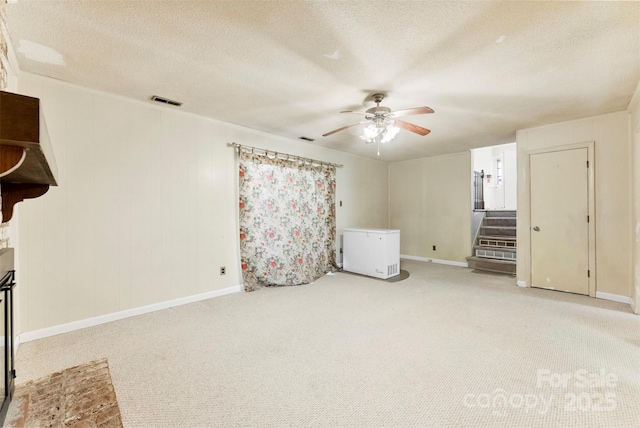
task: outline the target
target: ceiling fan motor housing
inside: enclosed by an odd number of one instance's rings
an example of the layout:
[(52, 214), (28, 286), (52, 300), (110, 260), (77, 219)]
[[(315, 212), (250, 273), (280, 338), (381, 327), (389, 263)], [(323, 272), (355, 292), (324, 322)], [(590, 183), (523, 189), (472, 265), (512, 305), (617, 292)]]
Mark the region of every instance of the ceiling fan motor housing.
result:
[(384, 94), (380, 93), (372, 94), (372, 100), (377, 103), (376, 107), (373, 107), (366, 110), (366, 113), (373, 114), (375, 117), (367, 119), (374, 119), (372, 120), (379, 119), (375, 122), (380, 122), (385, 119), (387, 119), (387, 114), (391, 113), (391, 109), (387, 107), (380, 106), (380, 102), (384, 99)]
[(391, 112), (391, 109), (387, 107), (375, 106), (377, 107), (373, 107), (366, 110), (366, 113), (368, 113), (376, 115), (385, 115)]
[(372, 97), (373, 101), (377, 103), (378, 105), (384, 99), (385, 95), (381, 93), (375, 93), (377, 94), (373, 94)]

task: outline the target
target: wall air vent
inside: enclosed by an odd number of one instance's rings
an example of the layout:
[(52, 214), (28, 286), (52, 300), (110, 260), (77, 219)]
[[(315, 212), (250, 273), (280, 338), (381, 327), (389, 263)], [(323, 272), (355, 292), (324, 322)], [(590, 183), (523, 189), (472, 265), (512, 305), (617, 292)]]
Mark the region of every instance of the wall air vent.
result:
[(308, 137), (302, 136), (300, 137), (298, 137), (298, 139), (310, 142), (316, 141), (313, 139)]
[(155, 101), (161, 103), (179, 107), (182, 106), (183, 103), (155, 95), (154, 94), (151, 98), (152, 101)]
[(388, 265), (388, 269), (387, 276), (389, 277), (397, 275), (399, 273), (398, 270), (398, 265), (397, 263), (395, 264)]

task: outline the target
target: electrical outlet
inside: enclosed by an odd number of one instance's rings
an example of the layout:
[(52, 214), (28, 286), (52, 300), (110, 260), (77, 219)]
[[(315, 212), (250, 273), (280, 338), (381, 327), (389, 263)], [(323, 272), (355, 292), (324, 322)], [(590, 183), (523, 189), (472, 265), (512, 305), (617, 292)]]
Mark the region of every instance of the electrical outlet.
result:
[(433, 245), (433, 251), (436, 251), (436, 245)]
[(226, 267), (220, 267), (220, 275), (225, 275), (226, 273)]

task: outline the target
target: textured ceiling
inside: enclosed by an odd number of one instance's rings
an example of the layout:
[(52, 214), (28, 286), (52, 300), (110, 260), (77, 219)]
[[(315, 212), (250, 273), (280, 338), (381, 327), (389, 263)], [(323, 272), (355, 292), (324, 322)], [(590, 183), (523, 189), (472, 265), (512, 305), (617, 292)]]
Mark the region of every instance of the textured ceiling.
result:
[[(626, 109), (640, 77), (640, 2), (514, 2), (366, 1), (42, 1), (12, 0), (8, 6), (8, 27), (22, 70), (142, 100), (156, 94), (184, 102), (183, 110), (291, 138), (315, 137), (315, 144), (386, 161), (393, 161), (463, 151), (471, 148), (513, 142), (516, 129)], [(375, 91), (388, 94), (382, 104), (394, 110), (427, 105), (435, 110), (435, 114), (406, 117), (408, 121), (433, 130), (425, 138), (402, 130), (392, 142), (383, 146), (379, 159), (374, 148), (346, 130), (325, 138), (322, 134), (360, 119), (338, 111), (373, 107), (370, 97)]]

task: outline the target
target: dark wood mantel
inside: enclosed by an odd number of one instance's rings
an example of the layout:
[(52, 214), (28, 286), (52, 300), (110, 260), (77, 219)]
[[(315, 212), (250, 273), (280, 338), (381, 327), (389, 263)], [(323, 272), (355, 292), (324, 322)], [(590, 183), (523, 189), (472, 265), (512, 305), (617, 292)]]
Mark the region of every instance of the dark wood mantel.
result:
[(14, 205), (24, 199), (37, 197), (46, 193), (51, 185), (57, 186), (56, 177), (57, 173), (55, 161), (39, 99), (2, 91), (0, 91), (0, 188), (2, 199), (2, 223), (11, 220)]

